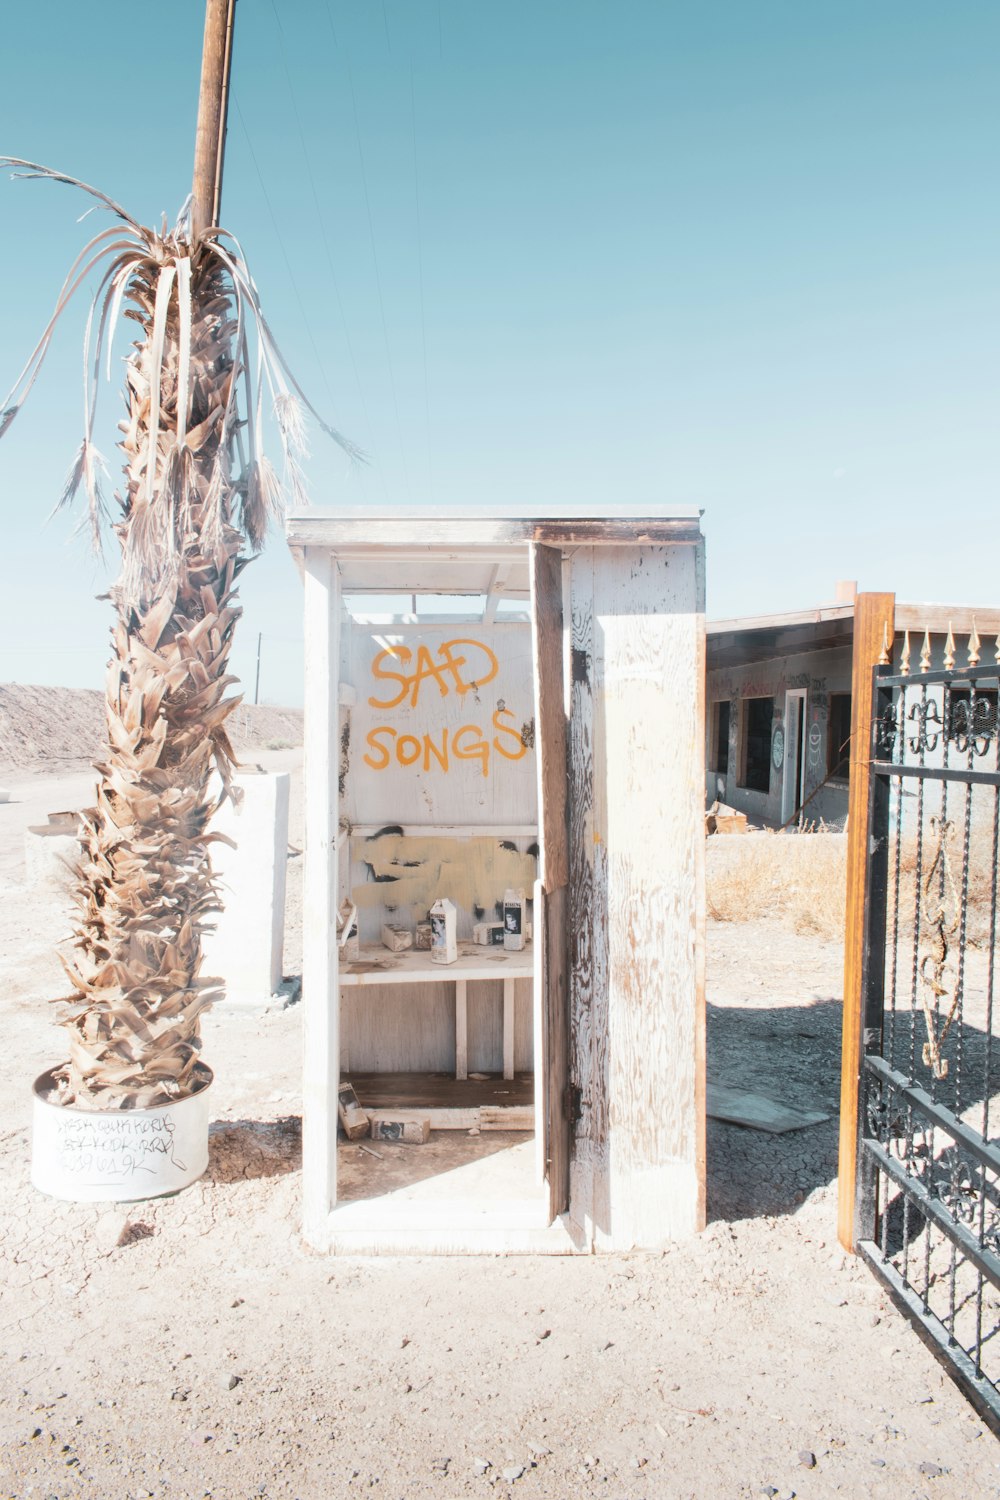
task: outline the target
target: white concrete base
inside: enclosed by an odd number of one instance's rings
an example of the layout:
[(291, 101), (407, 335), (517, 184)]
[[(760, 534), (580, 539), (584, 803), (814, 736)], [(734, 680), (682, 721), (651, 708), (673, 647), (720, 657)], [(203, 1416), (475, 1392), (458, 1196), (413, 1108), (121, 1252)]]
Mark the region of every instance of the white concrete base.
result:
[(52, 1084), (52, 1072), (43, 1073), (34, 1083), (31, 1181), (39, 1191), (62, 1200), (78, 1202), (135, 1201), (175, 1193), (204, 1175), (208, 1162), (208, 1123), (212, 1072), (205, 1067), (206, 1083), (197, 1093), (165, 1105), (131, 1110), (90, 1111), (48, 1102), (46, 1095)]
[(562, 1218), (544, 1228), (527, 1222), (520, 1205), (500, 1202), (456, 1204), (447, 1212), (432, 1212), (428, 1204), (422, 1214), (392, 1215), (372, 1213), (370, 1205), (354, 1204), (338, 1208), (330, 1217), (321, 1243), (314, 1243), (314, 1247), (329, 1254), (374, 1256), (379, 1255), (570, 1255), (586, 1253)]
[(31, 887), (49, 886), (62, 891), (68, 890), (73, 878), (73, 867), (80, 859), (80, 844), (73, 825), (64, 823), (54, 823), (27, 828), (24, 833), (26, 882)]
[(212, 865), (219, 879), (225, 909), (216, 916), (216, 932), (205, 934), (202, 972), (206, 976), (218, 976), (224, 985), (227, 1003), (256, 1007), (270, 1006), (282, 983), (285, 887), (288, 831), (289, 774), (239, 774), (235, 781), (244, 793), (239, 807), (227, 802), (213, 821), (211, 829), (234, 840), (236, 848), (220, 842), (212, 845)]
[(500, 1151), (376, 1196), (338, 1203), (306, 1239), (318, 1250), (342, 1254), (581, 1254), (585, 1247), (565, 1217), (549, 1222), (548, 1189), (532, 1185), (535, 1144), (528, 1139)]

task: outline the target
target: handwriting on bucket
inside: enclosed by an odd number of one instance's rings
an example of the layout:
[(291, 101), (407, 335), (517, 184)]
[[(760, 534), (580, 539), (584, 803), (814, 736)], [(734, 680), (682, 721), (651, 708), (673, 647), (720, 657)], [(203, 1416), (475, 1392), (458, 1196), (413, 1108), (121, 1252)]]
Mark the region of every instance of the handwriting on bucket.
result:
[(126, 1180), (138, 1173), (155, 1171), (162, 1168), (164, 1158), (181, 1171), (186, 1170), (174, 1155), (174, 1123), (169, 1114), (146, 1116), (126, 1113), (114, 1114), (95, 1114), (87, 1116), (74, 1115), (58, 1121), (58, 1146), (63, 1170), (113, 1181)]

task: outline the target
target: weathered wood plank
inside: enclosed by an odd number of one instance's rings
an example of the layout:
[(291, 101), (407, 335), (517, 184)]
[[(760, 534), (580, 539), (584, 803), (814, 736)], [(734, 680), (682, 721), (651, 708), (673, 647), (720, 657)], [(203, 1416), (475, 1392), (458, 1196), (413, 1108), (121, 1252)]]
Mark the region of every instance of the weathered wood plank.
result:
[(462, 1081), (468, 1077), (468, 1027), (467, 980), (460, 979), (455, 981), (455, 1078)]
[(498, 1110), (484, 1105), (480, 1110), (480, 1128), (482, 1132), (499, 1131), (530, 1131), (534, 1129), (534, 1110), (532, 1106), (520, 1107), (506, 1107)]
[(512, 1079), (514, 1075), (514, 981), (506, 978), (503, 983), (503, 1010), (502, 1014), (503, 1036), (503, 1073), (505, 1079)]
[(701, 802), (703, 713), (699, 684), (704, 632), (701, 557), (686, 550), (635, 547), (628, 551), (593, 550), (589, 650), (583, 659), (582, 613), (574, 596), (574, 678), (586, 679), (590, 691), (590, 751), (592, 790), (590, 817), (573, 827), (573, 853), (584, 863), (592, 850), (593, 886), (588, 909), (578, 909), (574, 917), (575, 963), (581, 954), (582, 922), (591, 927), (590, 1070), (583, 1110), (593, 1174), (593, 1240), (598, 1247), (652, 1246), (694, 1231), (702, 1224), (703, 1103), (699, 939), (703, 831)]
[(707, 1112), (710, 1118), (772, 1133), (781, 1133), (813, 1126), (829, 1119), (829, 1113), (805, 1110), (776, 1101), (758, 1093), (709, 1082), (707, 1086)]
[(304, 782), (309, 816), (306, 822), (303, 899), (303, 1230), (306, 1240), (319, 1247), (326, 1243), (328, 1215), (336, 1201), (337, 1090), (339, 1081), (339, 993), (336, 943), (338, 802), (336, 778), (330, 775), (329, 755), (336, 740), (338, 718), (337, 695), (339, 653), (340, 599), (337, 573), (329, 552), (308, 550), (305, 558), (304, 603), (305, 665)]
[(539, 972), (542, 991), (540, 998), (544, 1062), (539, 1059), (544, 1103), (538, 1114), (544, 1130), (544, 1159), (553, 1218), (568, 1208), (571, 1126), (567, 1111), (569, 1071), (569, 978), (567, 961), (568, 913), (566, 890), (570, 875), (567, 783), (569, 766), (565, 668), (564, 565), (561, 550), (536, 543), (531, 547), (539, 821), (541, 832), (540, 879), (536, 891), (536, 940), (543, 946)]
[(1000, 611), (994, 608), (973, 608), (961, 605), (908, 604), (896, 601), (894, 605), (894, 617), (897, 634), (907, 630), (922, 637), (924, 631), (946, 635), (951, 628), (958, 645), (959, 665), (963, 665), (962, 657), (963, 637), (967, 637), (974, 626), (983, 639), (1000, 636)]
[(652, 515), (629, 516), (625, 508), (604, 506), (604, 516), (558, 515), (559, 506), (552, 506), (550, 516), (480, 515), (436, 513), (429, 515), (400, 510), (391, 516), (377, 516), (368, 511), (354, 515), (317, 509), (288, 517), (285, 530), (291, 547), (332, 546), (344, 559), (349, 574), (353, 556), (377, 554), (383, 547), (396, 552), (411, 547), (426, 555), (428, 549), (441, 549), (444, 557), (462, 558), (482, 548), (501, 561), (509, 549), (533, 541), (562, 545), (590, 544), (623, 545), (700, 542), (699, 512), (681, 507)]
[[(482, 825), (474, 823), (443, 825), (404, 824), (399, 825), (402, 829), (402, 837), (454, 839), (486, 838), (523, 839), (535, 840), (539, 831), (535, 823), (512, 824), (508, 823)], [(379, 832), (385, 825), (384, 820), (380, 823), (352, 823), (351, 836), (357, 839), (366, 839)]]
[[(437, 982), (421, 983), (419, 977), (403, 983), (343, 988), (341, 1015), (341, 1066), (367, 1072), (453, 1072), (456, 1059), (456, 1002), (447, 968)], [(480, 977), (467, 985), (466, 1012), (466, 1059), (468, 1071), (501, 1072), (503, 1065), (503, 984), (500, 972), (491, 980)], [(514, 983), (513, 1029), (514, 1069), (532, 1069), (534, 1052), (532, 1013), (533, 980), (517, 978)]]
[(571, 1067), (570, 1088), (576, 1120), (570, 1173), (572, 1210), (591, 1244), (608, 1224), (608, 995), (606, 795), (606, 763), (604, 751), (603, 659), (595, 615), (595, 577), (601, 550), (581, 547), (570, 558), (571, 626), (570, 653), (570, 967)]
[(533, 912), (534, 928), (533, 951), (534, 968), (532, 1013), (533, 1043), (533, 1055), (536, 1060), (533, 1083), (535, 1119), (537, 1123), (535, 1138), (535, 1156), (536, 1180), (539, 1186), (545, 1185), (548, 1175), (549, 1144), (549, 1123), (547, 1117), (548, 1082), (547, 1073), (548, 1059), (545, 1041), (546, 1019), (544, 1014), (545, 1004), (546, 943), (545, 896), (540, 881), (536, 879), (533, 890)]
[(569, 1207), (570, 1164), (572, 1139), (569, 1112), (569, 986), (567, 930), (568, 889), (560, 887), (547, 895), (542, 894), (543, 907), (540, 920), (545, 929), (545, 1112), (550, 1215), (554, 1219)]
[(877, 662), (885, 639), (892, 643), (894, 631), (894, 594), (864, 592), (856, 598), (852, 678), (851, 746), (849, 780), (846, 919), (838, 1191), (838, 1237), (844, 1249), (854, 1252), (855, 1191), (857, 1168), (858, 1095), (862, 1047), (862, 993), (865, 885), (868, 857), (868, 813), (870, 780), (870, 731), (872, 711), (872, 670)]
[[(353, 1071), (350, 1078), (364, 1109), (407, 1108), (426, 1112), (432, 1109), (471, 1110), (487, 1105), (499, 1110), (510, 1107), (530, 1108), (533, 1100), (532, 1079), (529, 1073), (519, 1070), (513, 1080), (503, 1080), (495, 1070), (489, 1077), (456, 1081), (450, 1072), (435, 1073), (413, 1072), (382, 1073)], [(469, 1120), (468, 1125), (476, 1124), (477, 1120)]]
[(567, 732), (563, 662), (563, 576), (562, 553), (556, 548), (536, 544), (531, 547), (533, 630), (533, 654), (536, 712), (536, 755), (541, 846), (539, 875), (546, 893), (569, 883), (567, 807)]

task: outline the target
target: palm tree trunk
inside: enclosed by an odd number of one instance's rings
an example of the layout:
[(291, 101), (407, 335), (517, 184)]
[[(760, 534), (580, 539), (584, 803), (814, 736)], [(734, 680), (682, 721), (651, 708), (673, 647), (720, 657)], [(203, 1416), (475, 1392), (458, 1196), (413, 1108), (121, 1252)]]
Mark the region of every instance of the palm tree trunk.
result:
[[(95, 806), (84, 815), (75, 962), (66, 965), (76, 990), (63, 1021), (70, 1031), (70, 1059), (60, 1076), (60, 1098), (84, 1107), (144, 1107), (192, 1092), (206, 1076), (198, 1062), (200, 1014), (214, 996), (199, 977), (203, 931), (220, 902), (211, 871), (209, 819), (229, 789), (233, 756), (224, 721), (241, 699), (227, 696), (227, 662), (238, 610), (233, 586), (245, 562), (240, 531), (230, 523), (238, 488), (230, 480), (224, 419), (234, 367), (232, 300), (216, 261), (196, 251), (191, 263), (191, 328), (188, 414), (178, 427), (178, 378), (181, 353), (179, 298), (168, 308), (161, 350), (154, 347), (155, 305), (162, 263), (132, 277), (127, 293), (145, 333), (127, 363), (128, 420), (122, 424), (126, 482), (117, 532), (123, 555), (122, 575), (112, 592), (116, 616), (106, 690), (107, 742)], [(155, 453), (155, 473), (149, 474), (148, 454)]]
[[(261, 379), (270, 387), (285, 463), (285, 484), (302, 504), (303, 406), (353, 460), (363, 455), (317, 414), (299, 387), (274, 341), (238, 244), (215, 226), (195, 235), (183, 220), (171, 232), (146, 229), (103, 193), (63, 174), (19, 158), (1, 158), (17, 175), (46, 178), (79, 187), (115, 216), (116, 225), (95, 235), (74, 262), (42, 338), (0, 410), (1, 438), (36, 382), (56, 321), (89, 274), (104, 267), (85, 334), (85, 436), (60, 504), (86, 483), (94, 540), (100, 539), (104, 515), (93, 436), (97, 397), (91, 391), (91, 331), (95, 390), (106, 336), (111, 338), (123, 297), (142, 334), (126, 363), (126, 418), (120, 425), (125, 479), (115, 531), (122, 551), (122, 571), (110, 594), (116, 615), (106, 689), (107, 741), (95, 806), (83, 815), (73, 961), (64, 963), (75, 990), (60, 1020), (70, 1030), (70, 1060), (56, 1071), (57, 1101), (89, 1108), (148, 1107), (198, 1091), (211, 1076), (199, 1061), (199, 1016), (216, 995), (200, 975), (203, 932), (220, 905), (210, 863), (210, 818), (232, 789), (233, 754), (224, 723), (241, 698), (226, 697), (228, 656), (239, 611), (234, 584), (282, 510), (282, 488), (263, 450)], [(256, 375), (250, 363), (249, 333), (258, 345)]]

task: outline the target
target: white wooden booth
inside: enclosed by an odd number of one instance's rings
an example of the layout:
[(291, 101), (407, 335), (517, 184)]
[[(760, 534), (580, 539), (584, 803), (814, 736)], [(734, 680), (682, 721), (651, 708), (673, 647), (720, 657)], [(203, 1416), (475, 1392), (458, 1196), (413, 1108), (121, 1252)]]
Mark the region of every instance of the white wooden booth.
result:
[[(303, 1174), (304, 1234), (319, 1249), (356, 1252), (653, 1249), (698, 1230), (704, 1223), (703, 801), (704, 555), (698, 513), (676, 509), (599, 515), (552, 506), (539, 515), (308, 510), (288, 518), (288, 540), (304, 577), (306, 643)], [(435, 1082), (433, 1126), (468, 1129), (480, 1087), (482, 1120), (535, 1125), (528, 1181), (506, 1166), (447, 1172), (415, 1191), (346, 1201), (338, 1193), (337, 1094), (343, 1076), (374, 1086), (382, 1078)], [(432, 965), (428, 951), (391, 952), (379, 943), (384, 923), (413, 931), (439, 895), (458, 907), (459, 958), (453, 966)], [(522, 953), (471, 944), (473, 924), (490, 919), (509, 886), (531, 896), (532, 939)], [(357, 906), (360, 952), (346, 963), (338, 948), (337, 912), (345, 898)]]

